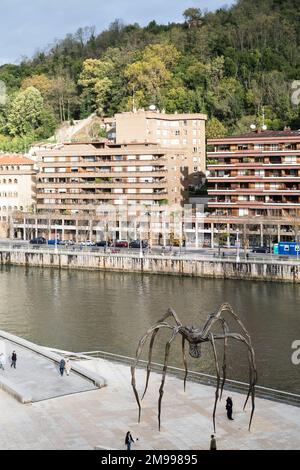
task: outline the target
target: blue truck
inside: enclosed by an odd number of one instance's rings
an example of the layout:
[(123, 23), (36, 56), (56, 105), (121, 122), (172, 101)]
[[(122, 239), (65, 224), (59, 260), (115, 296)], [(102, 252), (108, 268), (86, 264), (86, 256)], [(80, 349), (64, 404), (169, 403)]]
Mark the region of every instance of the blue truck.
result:
[[(278, 243), (278, 255), (282, 255), (295, 256), (300, 255), (300, 244), (295, 242), (282, 242)], [(274, 252), (275, 254), (275, 249)]]

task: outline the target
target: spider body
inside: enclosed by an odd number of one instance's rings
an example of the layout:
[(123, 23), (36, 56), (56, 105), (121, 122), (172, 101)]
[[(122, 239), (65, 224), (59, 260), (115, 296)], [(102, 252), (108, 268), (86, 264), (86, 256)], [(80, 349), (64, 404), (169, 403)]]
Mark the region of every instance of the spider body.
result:
[[(139, 362), (146, 341), (150, 338), (150, 343), (148, 357), (147, 373), (146, 384), (142, 400), (147, 392), (151, 370), (153, 346), (158, 332), (162, 329), (167, 329), (171, 331), (171, 336), (165, 347), (165, 358), (161, 385), (159, 390), (158, 413), (159, 429), (161, 429), (161, 408), (168, 363), (170, 349), (173, 342), (178, 335), (182, 337), (182, 357), (185, 370), (184, 385), (185, 390), (188, 373), (187, 361), (185, 347), (188, 342), (190, 357), (197, 359), (201, 357), (201, 350), (203, 343), (209, 343), (212, 347), (216, 367), (217, 381), (213, 418), (214, 432), (216, 428), (215, 418), (218, 400), (221, 399), (226, 380), (227, 360), (226, 352), (228, 344), (228, 340), (233, 340), (243, 344), (247, 349), (249, 365), (249, 388), (244, 407), (245, 408), (251, 395), (252, 407), (249, 425), (250, 430), (255, 408), (255, 386), (257, 382), (257, 375), (254, 352), (249, 334), (241, 321), (229, 304), (223, 304), (217, 312), (209, 315), (202, 329), (199, 328), (183, 326), (176, 314), (174, 310), (170, 308), (161, 320), (151, 327), (141, 339), (139, 343), (136, 355), (136, 360), (131, 369), (133, 389), (139, 409), (139, 422), (141, 418), (141, 401), (136, 386), (135, 372)], [(224, 317), (224, 313), (228, 313), (231, 317), (240, 327), (241, 333), (231, 332), (228, 324)], [(224, 347), (223, 349), (222, 382), (218, 356), (215, 343), (221, 339)], [(175, 324), (165, 321), (171, 317)], [(221, 327), (221, 332), (217, 329)]]

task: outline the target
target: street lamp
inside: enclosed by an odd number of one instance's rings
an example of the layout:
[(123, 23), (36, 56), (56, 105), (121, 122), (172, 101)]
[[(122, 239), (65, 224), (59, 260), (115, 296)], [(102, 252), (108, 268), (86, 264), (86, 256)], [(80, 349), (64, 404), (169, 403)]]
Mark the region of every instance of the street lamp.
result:
[(142, 238), (142, 231), (141, 222), (139, 227), (140, 235), (140, 258), (143, 258), (143, 253)]
[(59, 252), (58, 251), (58, 242), (57, 235), (58, 237), (57, 232), (57, 228), (55, 228), (55, 253)]
[(240, 261), (240, 249), (239, 234), (239, 230), (238, 228), (236, 232), (237, 236), (236, 242), (237, 246), (236, 261), (238, 264)]

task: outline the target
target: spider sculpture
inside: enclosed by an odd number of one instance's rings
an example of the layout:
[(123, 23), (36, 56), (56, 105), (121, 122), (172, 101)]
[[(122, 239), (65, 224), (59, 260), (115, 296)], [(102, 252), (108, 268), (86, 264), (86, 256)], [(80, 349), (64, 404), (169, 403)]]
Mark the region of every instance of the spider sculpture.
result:
[[(226, 379), (227, 360), (226, 353), (229, 338), (244, 344), (247, 349), (249, 365), (249, 388), (246, 400), (244, 406), (244, 411), (251, 395), (252, 407), (249, 425), (250, 432), (255, 406), (255, 386), (257, 382), (257, 375), (254, 352), (249, 334), (243, 324), (230, 305), (226, 303), (220, 307), (217, 313), (210, 314), (202, 329), (183, 326), (173, 309), (170, 307), (164, 317), (151, 327), (141, 339), (138, 346), (135, 362), (131, 368), (132, 380), (132, 386), (139, 410), (139, 423), (141, 419), (141, 403), (147, 391), (151, 372), (152, 355), (155, 339), (160, 329), (164, 328), (171, 330), (171, 338), (167, 343), (165, 349), (165, 357), (161, 385), (159, 390), (158, 413), (159, 431), (161, 428), (161, 408), (168, 363), (170, 348), (177, 335), (181, 335), (182, 339), (182, 357), (185, 370), (184, 385), (184, 390), (186, 390), (186, 385), (188, 370), (185, 347), (187, 341), (189, 345), (189, 355), (193, 358), (201, 358), (201, 345), (204, 343), (211, 343), (215, 361), (217, 377), (217, 382), (213, 415), (213, 422), (214, 430), (216, 430), (216, 424), (215, 419), (218, 400), (221, 400)], [(148, 338), (152, 338), (150, 340), (145, 389), (141, 401), (137, 390), (135, 373), (145, 344)], [(227, 322), (224, 318), (224, 313), (228, 313), (237, 323), (241, 329), (241, 333), (231, 333)], [(215, 341), (222, 340), (224, 345), (222, 372), (222, 381), (221, 378), (220, 369)], [(217, 326), (221, 327), (222, 332), (212, 332), (212, 329)], [(175, 325), (165, 321), (171, 317), (174, 321)]]

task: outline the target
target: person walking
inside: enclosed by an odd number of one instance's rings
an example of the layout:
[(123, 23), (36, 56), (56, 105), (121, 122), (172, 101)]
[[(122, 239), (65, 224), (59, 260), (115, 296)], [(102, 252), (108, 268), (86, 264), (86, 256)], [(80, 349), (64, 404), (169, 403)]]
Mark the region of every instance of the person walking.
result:
[(17, 356), (17, 355), (15, 351), (13, 351), (11, 358), (11, 367), (15, 368), (16, 370)]
[(5, 370), (4, 365), (5, 367), (6, 359), (4, 353), (1, 353), (0, 356), (0, 369)]
[(65, 368), (67, 376), (69, 376), (71, 371), (71, 363), (69, 359), (67, 359), (65, 364)]
[(127, 450), (130, 451), (131, 451), (131, 447), (134, 442), (135, 442), (132, 436), (130, 431), (128, 431), (126, 435), (125, 442), (126, 447), (127, 445)]
[(61, 376), (65, 375), (64, 374), (65, 367), (66, 363), (64, 359), (61, 359), (59, 366), (59, 368)]
[(217, 449), (216, 439), (214, 435), (211, 435), (211, 437), (210, 450), (214, 451), (218, 450)]
[(226, 404), (227, 416), (229, 420), (233, 420), (232, 416), (233, 410), (233, 402), (231, 397), (228, 397), (226, 401)]

